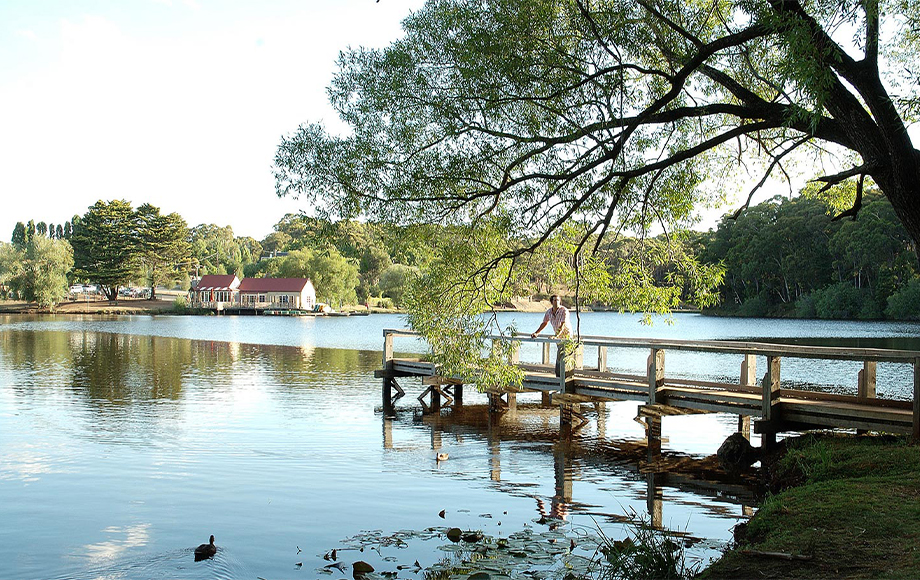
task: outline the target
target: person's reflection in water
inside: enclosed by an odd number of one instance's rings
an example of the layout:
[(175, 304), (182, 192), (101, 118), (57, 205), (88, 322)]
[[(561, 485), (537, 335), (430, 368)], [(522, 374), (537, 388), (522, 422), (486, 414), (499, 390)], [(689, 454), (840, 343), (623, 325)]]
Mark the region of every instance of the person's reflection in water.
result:
[(540, 497), (534, 496), (537, 506), (537, 510), (540, 515), (539, 523), (548, 523), (550, 529), (555, 529), (559, 522), (565, 522), (569, 513), (569, 507), (567, 501), (557, 495), (552, 498), (549, 512), (547, 513), (545, 502)]

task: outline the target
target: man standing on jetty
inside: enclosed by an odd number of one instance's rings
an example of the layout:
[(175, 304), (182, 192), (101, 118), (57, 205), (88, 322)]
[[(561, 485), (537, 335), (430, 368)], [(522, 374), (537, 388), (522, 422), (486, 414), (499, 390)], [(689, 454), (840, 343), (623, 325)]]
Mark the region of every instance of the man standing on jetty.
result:
[[(559, 339), (568, 338), (571, 334), (571, 328), (569, 318), (569, 310), (560, 304), (560, 300), (559, 296), (554, 294), (550, 298), (551, 308), (547, 310), (540, 326), (530, 337), (535, 338), (548, 324), (552, 325), (554, 332), (554, 338)], [(557, 348), (556, 371), (556, 376), (562, 376), (565, 371), (565, 366), (563, 348), (563, 343), (558, 343)]]

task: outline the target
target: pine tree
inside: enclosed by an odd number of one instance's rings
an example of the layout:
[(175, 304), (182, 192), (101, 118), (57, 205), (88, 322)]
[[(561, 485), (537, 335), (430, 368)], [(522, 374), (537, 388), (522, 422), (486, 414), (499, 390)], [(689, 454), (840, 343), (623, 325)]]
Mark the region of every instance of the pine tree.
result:
[(144, 203), (137, 210), (137, 236), (141, 250), (141, 260), (149, 278), (151, 287), (150, 300), (155, 299), (155, 290), (157, 285), (178, 274), (180, 267), (189, 257), (190, 247), (188, 242), (189, 232), (187, 225), (183, 218), (176, 213), (162, 215), (157, 207)]
[(119, 287), (126, 285), (138, 271), (141, 250), (137, 236), (137, 217), (129, 202), (122, 200), (114, 200), (106, 203), (100, 200), (94, 204), (84, 216), (75, 222), (71, 238), (74, 254), (74, 274), (78, 277), (87, 279), (99, 285), (109, 300), (117, 300)]
[(14, 228), (11, 241), (13, 245), (14, 245), (21, 249), (25, 246), (26, 242), (26, 226), (21, 222), (17, 222)]

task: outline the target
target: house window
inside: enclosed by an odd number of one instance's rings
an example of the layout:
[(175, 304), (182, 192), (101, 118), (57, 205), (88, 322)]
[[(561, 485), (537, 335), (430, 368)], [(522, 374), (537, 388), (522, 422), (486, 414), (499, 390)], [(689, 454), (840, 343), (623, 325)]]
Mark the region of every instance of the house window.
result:
[(280, 299), (280, 303), (285, 305), (289, 303), (289, 296), (287, 295), (282, 295), (278, 298)]
[(258, 298), (258, 302), (263, 303), (267, 302), (266, 301), (266, 295), (259, 295)]

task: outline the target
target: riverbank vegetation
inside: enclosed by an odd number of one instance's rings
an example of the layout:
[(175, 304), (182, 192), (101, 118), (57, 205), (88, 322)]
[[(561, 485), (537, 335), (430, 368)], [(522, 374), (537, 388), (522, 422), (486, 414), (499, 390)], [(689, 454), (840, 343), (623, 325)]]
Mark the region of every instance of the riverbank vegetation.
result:
[[(460, 226), (400, 225), (349, 220), (332, 221), (300, 214), (286, 214), (263, 240), (235, 236), (231, 227), (202, 224), (188, 229), (179, 213), (165, 215), (147, 203), (134, 210), (125, 201), (99, 202), (61, 229), (61, 237), (49, 237), (51, 229), (17, 223), (12, 244), (0, 244), (0, 285), (8, 296), (33, 301), (46, 308), (66, 298), (68, 283), (100, 283), (111, 300), (113, 288), (129, 285), (187, 288), (197, 275), (231, 273), (241, 277), (311, 277), (322, 301), (338, 305), (367, 303), (384, 307), (406, 307), (436, 288), (463, 287), (483, 299), (467, 304), (474, 312), (508, 305), (518, 296), (542, 298), (559, 292), (570, 306), (663, 313), (682, 307), (708, 307), (706, 312), (723, 315), (819, 318), (920, 320), (920, 283), (915, 247), (885, 198), (872, 190), (864, 193), (859, 220), (832, 220), (836, 207), (810, 189), (793, 198), (778, 197), (750, 207), (736, 218), (727, 215), (709, 232), (682, 230), (666, 236), (639, 238), (624, 236), (600, 243), (597, 235), (587, 239), (598, 248), (591, 256), (572, 262), (571, 255), (578, 239), (579, 225), (566, 226), (508, 269), (499, 291), (485, 297), (486, 277), (459, 279), (448, 272), (489, 271), (484, 249), (493, 252), (524, 248), (530, 240), (516, 240), (498, 223), (480, 225), (473, 234)], [(856, 194), (852, 189), (837, 198), (847, 204)], [(410, 292), (415, 281), (422, 293)]]
[(830, 434), (814, 434), (788, 440), (779, 461), (767, 464), (767, 477), (772, 489), (753, 518), (736, 531), (737, 546), (703, 572), (702, 578), (917, 578), (920, 574), (920, 487), (920, 448), (901, 437), (885, 436), (856, 437)]

